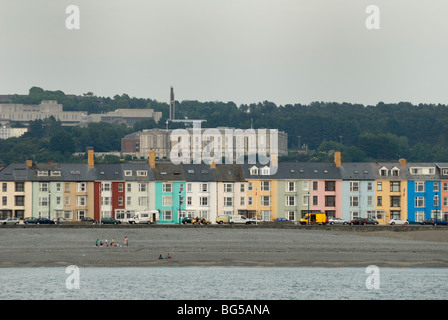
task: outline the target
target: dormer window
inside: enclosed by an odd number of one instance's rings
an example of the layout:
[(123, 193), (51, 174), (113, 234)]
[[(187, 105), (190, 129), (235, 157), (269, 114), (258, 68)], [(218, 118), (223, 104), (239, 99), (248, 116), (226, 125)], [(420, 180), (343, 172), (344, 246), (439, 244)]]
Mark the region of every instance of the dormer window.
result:
[(387, 176), (388, 174), (388, 170), (387, 168), (383, 166), (379, 171), (380, 176)]
[(265, 175), (270, 175), (270, 168), (266, 166), (262, 168), (262, 173), (260, 174)]
[(391, 169), (391, 175), (394, 176), (399, 176), (399, 172), (400, 170), (396, 167), (395, 167)]
[(37, 176), (48, 176), (48, 171), (37, 171)]
[(258, 168), (255, 166), (254, 166), (250, 168), (250, 174), (253, 175), (258, 175)]

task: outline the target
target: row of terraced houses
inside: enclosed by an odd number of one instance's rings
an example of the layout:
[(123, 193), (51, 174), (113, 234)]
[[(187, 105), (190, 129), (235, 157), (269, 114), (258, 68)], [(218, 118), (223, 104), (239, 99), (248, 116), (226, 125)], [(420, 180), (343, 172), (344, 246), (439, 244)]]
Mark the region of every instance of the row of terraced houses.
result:
[(280, 162), (276, 173), (272, 175), (268, 166), (248, 164), (186, 164), (176, 165), (170, 162), (156, 162), (153, 156), (145, 163), (96, 164), (93, 151), (89, 150), (87, 164), (57, 163), (34, 163), (30, 161), (8, 165), (0, 171), (0, 218), (17, 217), (42, 217), (49, 218), (62, 217), (68, 220), (79, 220), (85, 216), (97, 220), (103, 217), (122, 219), (132, 216), (137, 211), (158, 210), (158, 224), (178, 224), (184, 216), (201, 216), (213, 222), (219, 214), (242, 214), (250, 218), (256, 216), (268, 222), (280, 218), (296, 221), (310, 211), (326, 212), (327, 216), (348, 220), (358, 217), (371, 217), (385, 225), (392, 218), (418, 222), (429, 218), (448, 219), (448, 163), (408, 163), (403, 158), (396, 162), (378, 163), (342, 163), (336, 151), (334, 163), (318, 163)]

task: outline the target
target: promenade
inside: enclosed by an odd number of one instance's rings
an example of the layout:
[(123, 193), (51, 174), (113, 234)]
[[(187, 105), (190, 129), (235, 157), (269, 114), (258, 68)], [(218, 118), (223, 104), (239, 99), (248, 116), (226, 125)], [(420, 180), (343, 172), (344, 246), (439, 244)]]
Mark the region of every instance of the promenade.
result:
[[(363, 226), (313, 227), (304, 226), (280, 227), (242, 226), (237, 227), (223, 226), (162, 226), (158, 225), (137, 227), (124, 225), (118, 226), (40, 226), (0, 227), (0, 267), (60, 266), (75, 265), (80, 267), (123, 266), (292, 266), (341, 267), (374, 265), (388, 267), (448, 267), (448, 227), (392, 227), (388, 226), (376, 227)], [(118, 246), (99, 247), (95, 245), (97, 239), (103, 242), (107, 239), (109, 245), (113, 239)], [(159, 255), (172, 255), (171, 260), (159, 260)], [(129, 245), (124, 247), (124, 237), (128, 237)]]

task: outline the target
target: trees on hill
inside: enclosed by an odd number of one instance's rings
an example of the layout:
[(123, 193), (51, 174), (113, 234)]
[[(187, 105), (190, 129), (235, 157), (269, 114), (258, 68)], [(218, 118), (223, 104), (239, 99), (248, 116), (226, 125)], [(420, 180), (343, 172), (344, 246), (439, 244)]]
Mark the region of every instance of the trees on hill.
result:
[[(176, 114), (179, 118), (204, 119), (203, 127), (211, 127), (226, 126), (245, 129), (250, 128), (275, 128), (288, 133), (288, 142), (291, 153), (287, 159), (309, 161), (331, 161), (334, 150), (341, 150), (343, 161), (397, 160), (399, 158), (406, 158), (411, 161), (448, 161), (448, 107), (444, 105), (425, 104), (413, 105), (405, 102), (390, 104), (381, 102), (374, 106), (366, 106), (359, 104), (324, 102), (313, 102), (308, 105), (296, 104), (278, 105), (268, 101), (237, 106), (234, 102), (222, 102), (176, 101)], [(14, 96), (12, 103), (39, 103), (43, 100), (56, 100), (64, 106), (64, 110), (86, 111), (90, 113), (108, 112), (120, 108), (151, 108), (164, 114), (159, 123), (145, 121), (138, 123), (132, 128), (104, 123), (90, 124), (86, 127), (62, 128), (58, 122), (50, 119), (33, 121), (30, 125), (31, 132), (19, 138), (0, 141), (0, 162), (6, 163), (16, 159), (21, 161), (24, 149), (35, 155), (61, 156), (69, 162), (72, 151), (84, 152), (86, 147), (90, 146), (99, 151), (120, 150), (121, 138), (126, 134), (147, 128), (165, 128), (169, 110), (168, 103), (147, 99), (131, 97), (126, 94), (116, 95), (112, 97), (99, 97), (90, 92), (80, 96), (67, 95), (60, 91), (47, 91), (37, 87), (32, 87), (27, 96)], [(299, 143), (314, 151), (303, 155), (293, 151), (299, 147)], [(182, 125), (170, 123), (169, 127), (174, 128)]]

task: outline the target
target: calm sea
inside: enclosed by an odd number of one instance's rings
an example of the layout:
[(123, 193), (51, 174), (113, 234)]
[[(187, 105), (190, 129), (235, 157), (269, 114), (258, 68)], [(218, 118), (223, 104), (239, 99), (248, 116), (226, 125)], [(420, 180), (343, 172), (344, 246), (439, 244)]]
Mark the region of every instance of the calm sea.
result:
[(435, 300), (448, 298), (448, 269), (438, 268), (381, 268), (372, 273), (364, 268), (314, 268), (300, 267), (286, 268), (216, 267), (158, 267), (90, 268), (68, 269), (64, 267), (43, 267), (39, 268), (0, 268), (0, 299), (29, 300), (74, 300), (78, 299), (89, 300), (115, 300), (119, 299), (136, 300), (249, 300), (316, 300), (320, 299), (333, 300), (364, 300), (393, 299), (405, 300), (424, 299)]

